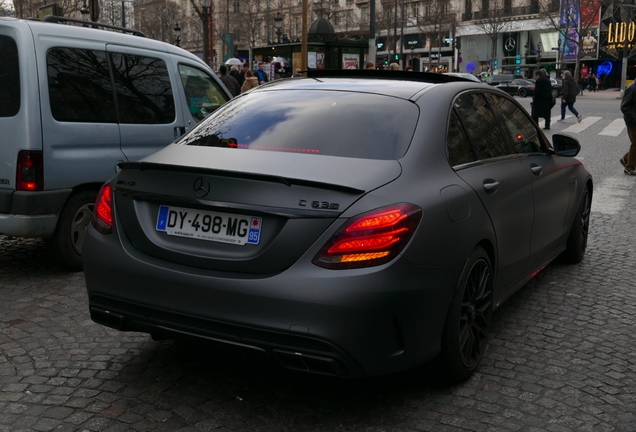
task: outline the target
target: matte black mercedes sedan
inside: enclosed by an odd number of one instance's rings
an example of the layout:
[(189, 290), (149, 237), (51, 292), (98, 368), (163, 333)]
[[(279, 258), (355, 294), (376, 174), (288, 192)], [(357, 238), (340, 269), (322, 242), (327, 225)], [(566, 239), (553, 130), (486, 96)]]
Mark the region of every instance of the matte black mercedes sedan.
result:
[(434, 360), (450, 380), (463, 380), (474, 374), (486, 350), (492, 311), (555, 258), (579, 263), (586, 249), (592, 196), (592, 177), (575, 157), (581, 148), (576, 139), (555, 133), (551, 144), (533, 122), (527, 112), (508, 95), (492, 87), (443, 74), (347, 70), (309, 72), (308, 77), (274, 81), (231, 100), (178, 141), (139, 162), (121, 163), (119, 173), (101, 189), (82, 250), (92, 320), (118, 330), (148, 332), (156, 338), (195, 336), (268, 354), (286, 368), (340, 376), (378, 375), (405, 370)]

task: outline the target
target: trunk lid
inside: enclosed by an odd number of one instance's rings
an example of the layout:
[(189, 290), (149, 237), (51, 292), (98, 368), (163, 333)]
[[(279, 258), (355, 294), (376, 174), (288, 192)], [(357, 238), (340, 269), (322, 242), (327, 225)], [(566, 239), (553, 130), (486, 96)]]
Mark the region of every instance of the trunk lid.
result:
[(366, 193), (397, 178), (401, 172), (400, 164), (394, 160), (374, 160), (273, 152), (170, 145), (165, 149), (139, 162), (121, 164), (121, 170), (114, 182), (114, 199), (119, 231), (140, 251), (167, 261), (213, 270), (259, 274), (268, 274), (282, 271), (292, 265), (329, 227), (348, 207)]

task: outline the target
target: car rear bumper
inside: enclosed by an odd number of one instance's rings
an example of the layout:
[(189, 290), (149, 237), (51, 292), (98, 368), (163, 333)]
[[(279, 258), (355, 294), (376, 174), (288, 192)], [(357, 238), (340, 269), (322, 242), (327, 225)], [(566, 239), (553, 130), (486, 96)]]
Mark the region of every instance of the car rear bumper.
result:
[(406, 369), (430, 360), (439, 352), (442, 331), (449, 303), (461, 269), (445, 267), (417, 267), (399, 258), (392, 263), (368, 269), (344, 270), (327, 270), (314, 266), (306, 256), (284, 272), (274, 275), (250, 276), (185, 267), (140, 254), (129, 257), (115, 235), (100, 235), (90, 227), (83, 248), (84, 264), (91, 316), (95, 322), (124, 331), (140, 331), (161, 336), (193, 336), (238, 346), (269, 354), (287, 368), (341, 376), (360, 376), (384, 374)]

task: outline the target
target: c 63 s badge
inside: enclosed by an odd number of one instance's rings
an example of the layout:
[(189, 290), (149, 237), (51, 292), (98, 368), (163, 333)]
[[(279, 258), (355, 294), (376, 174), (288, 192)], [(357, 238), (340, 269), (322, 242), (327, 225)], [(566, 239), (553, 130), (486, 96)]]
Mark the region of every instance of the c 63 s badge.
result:
[(306, 207), (310, 207), (318, 209), (324, 209), (335, 210), (339, 209), (339, 204), (337, 203), (328, 202), (324, 201), (313, 201), (303, 200), (301, 199), (298, 204), (299, 206)]

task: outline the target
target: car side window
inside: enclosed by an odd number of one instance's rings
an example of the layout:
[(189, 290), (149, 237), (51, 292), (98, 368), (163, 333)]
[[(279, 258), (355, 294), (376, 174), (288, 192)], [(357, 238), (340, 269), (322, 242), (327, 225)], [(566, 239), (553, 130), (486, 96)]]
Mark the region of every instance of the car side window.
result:
[(113, 75), (117, 97), (117, 104), (119, 112), (119, 122), (127, 124), (165, 124), (172, 123), (175, 119), (175, 105), (169, 73), (165, 62), (161, 59), (136, 55), (116, 53), (111, 53), (111, 60), (113, 67)]
[(509, 136), (510, 140), (513, 144), (516, 153), (528, 153), (541, 152), (542, 150), (540, 135), (532, 120), (518, 107), (509, 99), (492, 93), (490, 96), (493, 102), (493, 106), (500, 114), (503, 121), (503, 128)]
[(0, 117), (11, 117), (17, 114), (20, 108), (20, 82), (19, 71), (18, 52), (16, 42), (11, 38), (7, 36), (0, 36), (0, 59), (3, 59), (0, 63)]
[(483, 94), (479, 93), (465, 93), (456, 98), (454, 105), (461, 123), (469, 138), (476, 156), (478, 160), (483, 160), (505, 156), (515, 153), (508, 144), (497, 123), (497, 120), (488, 102)]
[(453, 167), (464, 164), (476, 161), (476, 158), (471, 146), (468, 138), (455, 112), (451, 113), (447, 138), (447, 146), (449, 162)]
[(200, 121), (226, 102), (228, 99), (215, 82), (209, 75), (197, 68), (182, 64), (179, 64), (179, 71), (189, 110), (192, 116), (197, 122)]
[(68, 48), (52, 48), (47, 53), (47, 70), (49, 90), (50, 105), (53, 117), (58, 121), (75, 122), (87, 122), (116, 123), (116, 117), (112, 87), (108, 63), (105, 52), (89, 50)]

